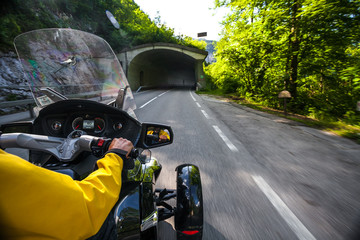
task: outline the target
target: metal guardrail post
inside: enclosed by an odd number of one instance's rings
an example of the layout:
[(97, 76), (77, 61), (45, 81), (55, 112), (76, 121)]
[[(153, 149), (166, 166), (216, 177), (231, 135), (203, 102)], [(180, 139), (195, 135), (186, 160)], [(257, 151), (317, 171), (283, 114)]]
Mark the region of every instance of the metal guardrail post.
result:
[(28, 107), (30, 115), (31, 118), (35, 118), (35, 114), (32, 107), (32, 104), (28, 104)]

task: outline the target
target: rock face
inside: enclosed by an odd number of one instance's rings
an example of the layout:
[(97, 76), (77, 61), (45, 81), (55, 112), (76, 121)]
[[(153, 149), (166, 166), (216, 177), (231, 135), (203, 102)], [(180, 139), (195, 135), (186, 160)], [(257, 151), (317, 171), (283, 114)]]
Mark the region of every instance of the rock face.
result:
[[(0, 102), (10, 101), (31, 98), (31, 94), (30, 90), (25, 81), (20, 62), (14, 52), (4, 53), (0, 53)], [(17, 106), (19, 107), (5, 108), (0, 108), (0, 114), (4, 114), (24, 110), (27, 106)]]

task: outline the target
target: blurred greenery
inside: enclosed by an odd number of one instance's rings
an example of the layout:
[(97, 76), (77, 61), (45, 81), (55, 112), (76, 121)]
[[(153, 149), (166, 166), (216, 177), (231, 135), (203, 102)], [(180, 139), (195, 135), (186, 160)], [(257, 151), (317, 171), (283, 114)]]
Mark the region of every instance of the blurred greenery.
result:
[(315, 118), (320, 120), (333, 121), (340, 120), (355, 125), (360, 125), (360, 113), (356, 109), (356, 105), (360, 98), (360, 0), (266, 0), (262, 1), (244, 0), (215, 0), (215, 6), (229, 8), (230, 12), (223, 22), (223, 31), (221, 40), (216, 45), (216, 62), (205, 68), (206, 74), (210, 76), (213, 84), (225, 94), (232, 93), (242, 98), (276, 109), (281, 109), (282, 105), (278, 98), (279, 92), (285, 89), (291, 93), (292, 97), (287, 107), (290, 111)]
[[(198, 41), (184, 35), (175, 36), (173, 29), (168, 27), (162, 23), (159, 16), (155, 21), (151, 21), (148, 15), (141, 11), (138, 5), (132, 0), (34, 0), (30, 1), (14, 0), (7, 0), (1, 2), (0, 15), (0, 52), (14, 51), (12, 43), (14, 38), (21, 33), (36, 29), (47, 28), (71, 28), (93, 33), (106, 39), (115, 51), (119, 51), (123, 49), (143, 44), (157, 42), (173, 43), (191, 47), (195, 47), (204, 50), (206, 46), (205, 42)], [(108, 9), (115, 17), (120, 25), (120, 30), (114, 28), (104, 12)]]

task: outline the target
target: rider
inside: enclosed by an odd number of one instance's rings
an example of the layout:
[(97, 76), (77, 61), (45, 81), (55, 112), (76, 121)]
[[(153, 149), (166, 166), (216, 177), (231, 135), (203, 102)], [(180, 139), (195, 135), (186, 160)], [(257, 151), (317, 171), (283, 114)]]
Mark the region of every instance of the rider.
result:
[(112, 140), (108, 151), (103, 158), (97, 161), (98, 169), (81, 181), (77, 181), (66, 175), (51, 171), (34, 165), (25, 160), (0, 149), (0, 239), (86, 239), (97, 233), (114, 205), (118, 199), (122, 183), (121, 174), (123, 167), (123, 161), (126, 161), (133, 146), (131, 142), (122, 138)]
[(156, 140), (159, 142), (166, 142), (170, 140), (170, 136), (169, 135), (165, 130), (158, 128), (153, 128), (155, 129), (150, 129), (147, 131), (147, 135), (154, 136), (155, 136), (159, 139)]

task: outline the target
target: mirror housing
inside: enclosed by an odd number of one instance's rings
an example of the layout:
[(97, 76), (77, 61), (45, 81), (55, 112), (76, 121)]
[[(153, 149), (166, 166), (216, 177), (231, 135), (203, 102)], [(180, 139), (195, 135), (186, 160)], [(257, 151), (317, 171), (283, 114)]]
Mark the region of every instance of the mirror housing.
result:
[(160, 124), (147, 123), (143, 123), (142, 125), (142, 129), (141, 134), (137, 147), (140, 147), (146, 149), (154, 148), (163, 146), (171, 144), (173, 141), (173, 132), (170, 126), (168, 126)]

